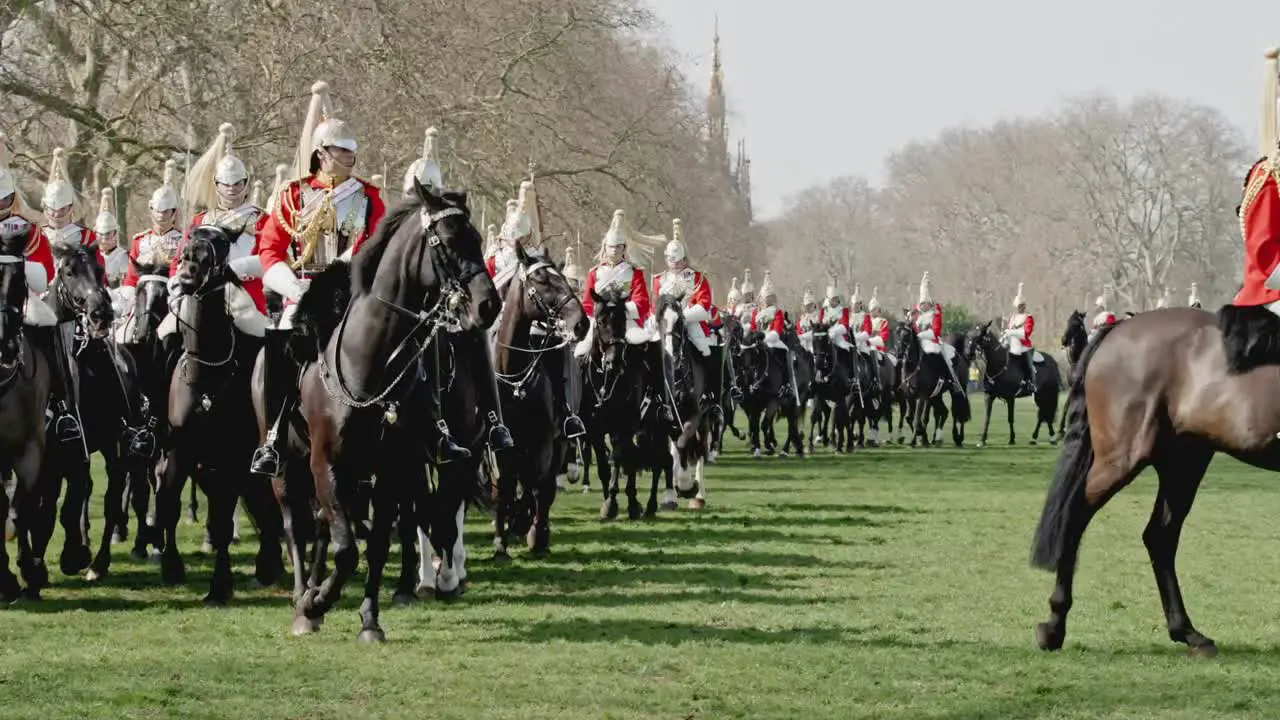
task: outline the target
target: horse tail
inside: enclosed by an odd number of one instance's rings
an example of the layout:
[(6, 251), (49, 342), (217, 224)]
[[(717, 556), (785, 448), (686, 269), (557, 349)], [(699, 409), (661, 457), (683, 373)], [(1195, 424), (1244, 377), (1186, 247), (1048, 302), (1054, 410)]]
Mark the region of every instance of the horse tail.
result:
[(972, 420), (971, 407), (966, 389), (962, 388), (959, 392), (951, 391), (951, 409), (953, 417), (953, 421), (959, 423), (966, 423)]
[(1085, 350), (1077, 363), (1067, 402), (1068, 426), (1063, 446), (1038, 524), (1031, 556), (1032, 566), (1055, 571), (1062, 556), (1070, 527), (1075, 520), (1072, 513), (1082, 505), (1087, 480), (1094, 458), (1085, 393), (1085, 379), (1089, 365), (1101, 342), (1118, 324), (1103, 327)]

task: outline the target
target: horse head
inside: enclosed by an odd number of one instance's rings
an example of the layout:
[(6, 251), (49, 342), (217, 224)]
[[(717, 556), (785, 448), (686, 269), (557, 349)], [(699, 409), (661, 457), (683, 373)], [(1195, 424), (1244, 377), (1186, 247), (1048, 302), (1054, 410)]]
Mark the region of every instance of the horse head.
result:
[(616, 366), (621, 365), (626, 347), (626, 328), (630, 321), (626, 305), (630, 297), (629, 289), (610, 286), (601, 293), (592, 288), (590, 293), (594, 303), (594, 323), (595, 329), (591, 356), (598, 359), (601, 369), (608, 374)]
[(745, 332), (742, 338), (740, 357), (740, 371), (745, 384), (749, 387), (755, 387), (767, 379), (769, 368), (769, 361), (768, 348), (764, 343), (764, 332), (759, 330)]
[(991, 330), (994, 320), (975, 325), (968, 335), (967, 359), (972, 362), (976, 353), (981, 352), (985, 358), (990, 358), (999, 347), (999, 338)]
[[(521, 243), (516, 244), (516, 253), (519, 264), (520, 294), (518, 316), (531, 320), (540, 321), (552, 326), (561, 325), (570, 330), (575, 341), (581, 341), (589, 329), (589, 320), (577, 294), (559, 268), (541, 254), (527, 251)], [(516, 283), (512, 283), (511, 291), (515, 291)]]
[(234, 275), (227, 266), (228, 256), (231, 248), (241, 234), (241, 230), (217, 225), (202, 225), (192, 230), (188, 239), (183, 245), (179, 261), (178, 283), (186, 295), (193, 296), (219, 287)]
[(917, 364), (922, 353), (920, 342), (910, 320), (908, 319), (898, 323), (895, 329), (895, 353), (903, 365), (909, 365), (913, 366)]
[(829, 330), (836, 323), (829, 322), (825, 323), (815, 323), (812, 329), (812, 351), (815, 373), (815, 380), (821, 381), (832, 374), (836, 367), (834, 352), (834, 347), (829, 335)]
[(77, 244), (70, 246), (52, 245), (58, 270), (55, 280), (56, 311), (61, 322), (74, 318), (81, 322), (89, 337), (96, 339), (104, 338), (109, 334), (114, 317), (110, 299), (105, 282), (105, 271), (98, 261), (99, 255), (96, 244), (87, 246)]
[(171, 265), (162, 258), (153, 257), (144, 262), (130, 257), (130, 262), (138, 278), (137, 292), (134, 296), (133, 319), (126, 340), (132, 344), (142, 344), (156, 332), (160, 324), (169, 311), (168, 302), (168, 282)]
[[(13, 368), (21, 360), (23, 313), (28, 294), (25, 267), (25, 248), (29, 236), (26, 232), (0, 234), (0, 295), (4, 299), (0, 309), (0, 367), (7, 369)], [(32, 302), (41, 302), (37, 297)]]
[(426, 235), (425, 252), (416, 253), (417, 265), (416, 272), (426, 288), (436, 283), (442, 285), (442, 291), (452, 290), (453, 296), (447, 301), (458, 309), (466, 308), (457, 318), (464, 329), (488, 329), (496, 319), (502, 307), (502, 300), (492, 279), (488, 274), (483, 252), (485, 239), (472, 223), (466, 191), (441, 189), (422, 185), (415, 177), (413, 195), (420, 210), (421, 230)]
[(1068, 320), (1061, 339), (1061, 346), (1070, 350), (1074, 348), (1082, 349), (1088, 340), (1088, 331), (1086, 325), (1086, 317), (1084, 312), (1077, 310), (1073, 310)]

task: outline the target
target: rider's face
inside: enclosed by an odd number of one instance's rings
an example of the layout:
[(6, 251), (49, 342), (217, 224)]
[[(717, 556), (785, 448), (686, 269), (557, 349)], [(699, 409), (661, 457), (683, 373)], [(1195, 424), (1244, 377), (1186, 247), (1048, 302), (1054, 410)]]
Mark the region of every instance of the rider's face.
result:
[(70, 204), (62, 208), (56, 209), (45, 208), (45, 215), (49, 225), (55, 229), (59, 229), (71, 223), (73, 213), (73, 209)]
[(177, 211), (173, 210), (158, 211), (152, 210), (150, 214), (152, 223), (152, 231), (159, 233), (166, 232), (174, 227), (176, 221)]
[(242, 180), (238, 182), (230, 185), (217, 182), (216, 187), (220, 203), (224, 209), (233, 208), (242, 203), (246, 195), (247, 187), (247, 180)]
[(344, 178), (350, 176), (356, 161), (356, 152), (335, 146), (327, 146), (320, 152), (321, 170), (331, 176)]
[(108, 253), (112, 251), (116, 248), (118, 240), (118, 231), (114, 231), (107, 233), (99, 234), (98, 238), (100, 250), (104, 253)]

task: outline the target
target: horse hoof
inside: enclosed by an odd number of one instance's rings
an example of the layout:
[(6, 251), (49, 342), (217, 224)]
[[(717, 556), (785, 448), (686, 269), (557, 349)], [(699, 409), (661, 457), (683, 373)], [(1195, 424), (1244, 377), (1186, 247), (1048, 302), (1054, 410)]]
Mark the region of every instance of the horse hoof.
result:
[(205, 596), (202, 601), (206, 607), (225, 607), (229, 601), (229, 593), (226, 595), (211, 592)]
[(90, 550), (86, 547), (82, 546), (66, 547), (60, 555), (60, 569), (64, 575), (70, 576), (77, 575), (90, 566), (92, 560)]
[(591, 490), (589, 483), (588, 485), (584, 480), (584, 484), (582, 490), (582, 494), (590, 494)]
[(292, 636), (303, 636), (316, 633), (319, 629), (319, 624), (304, 616), (296, 616), (292, 624), (291, 629)]
[(1049, 623), (1038, 623), (1036, 630), (1037, 645), (1041, 650), (1050, 651), (1056, 651), (1062, 648), (1064, 640), (1064, 633), (1054, 631)]
[(662, 503), (660, 507), (661, 511), (672, 512), (678, 510), (679, 506), (677, 501), (668, 501)]
[(629, 503), (628, 508), (628, 518), (633, 521), (641, 519), (643, 515), (643, 507), (637, 503)]
[(513, 561), (508, 551), (504, 550), (496, 550), (493, 557), (494, 564), (502, 566), (503, 565), (508, 565)]
[(384, 630), (378, 628), (366, 628), (361, 630), (358, 636), (358, 641), (362, 643), (371, 643), (376, 644), (385, 643), (386, 639)]
[(404, 607), (412, 604), (417, 600), (417, 596), (414, 593), (401, 591), (394, 594), (392, 600), (392, 605), (395, 607)]
[(106, 577), (109, 571), (103, 570), (100, 572), (92, 568), (90, 568), (85, 576), (85, 581), (89, 583), (95, 583), (100, 581)]
[(1038, 444), (1036, 440), (1032, 439), (1027, 443), (1031, 446), (1035, 446)]
[(1219, 651), (1215, 644), (1210, 640), (1206, 639), (1203, 643), (1189, 646), (1189, 652), (1192, 657), (1209, 659), (1214, 658), (1218, 655)]
[(983, 441), (979, 441), (975, 446), (975, 447), (980, 449), (986, 447), (986, 443)]
[(701, 510), (705, 508), (706, 504), (705, 499), (699, 498), (695, 498), (690, 501), (688, 505), (689, 509), (694, 510)]
[(1058, 439), (1055, 437), (1049, 439), (1049, 444), (1052, 446), (1056, 446), (1058, 443)]
[(118, 531), (112, 533), (110, 540), (110, 545), (117, 545), (122, 543), (127, 540), (127, 533), (123, 534)]

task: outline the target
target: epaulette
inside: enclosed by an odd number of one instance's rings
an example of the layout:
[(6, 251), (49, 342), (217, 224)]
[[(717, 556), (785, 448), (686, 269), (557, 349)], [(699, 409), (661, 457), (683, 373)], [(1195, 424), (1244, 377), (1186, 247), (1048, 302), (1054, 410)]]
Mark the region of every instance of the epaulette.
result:
[(28, 257), (34, 253), (39, 247), (39, 239), (43, 233), (37, 228), (35, 232), (29, 233), (29, 238), (24, 250), (24, 256)]

